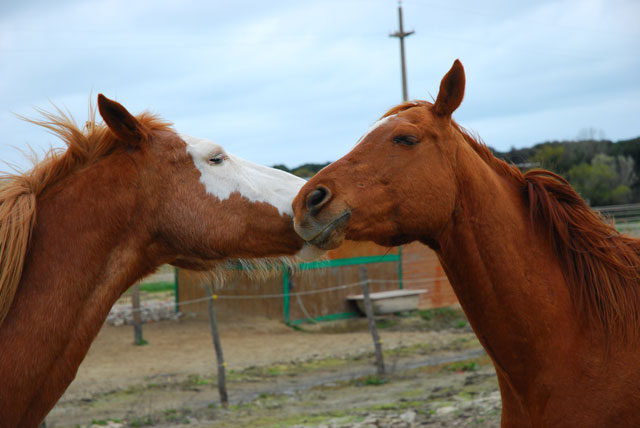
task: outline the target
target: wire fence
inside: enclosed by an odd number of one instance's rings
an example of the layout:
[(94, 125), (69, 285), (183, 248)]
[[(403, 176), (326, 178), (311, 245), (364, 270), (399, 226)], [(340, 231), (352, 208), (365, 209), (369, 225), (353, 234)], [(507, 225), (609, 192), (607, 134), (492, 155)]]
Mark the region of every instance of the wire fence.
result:
[[(266, 299), (283, 298), (287, 296), (293, 297), (318, 294), (362, 286), (365, 282), (371, 283), (383, 284), (398, 283), (398, 279), (370, 279), (367, 281), (361, 281), (329, 287), (297, 292), (267, 294), (245, 295), (213, 294), (212, 297), (215, 300), (247, 300)], [(200, 298), (176, 302), (162, 302), (155, 305), (155, 307), (164, 307), (171, 308), (190, 305), (202, 302), (209, 301), (209, 296)], [(422, 283), (426, 284), (444, 280), (444, 277), (431, 277), (429, 278), (418, 278), (402, 279), (403, 284), (413, 284)], [(132, 313), (138, 311), (142, 312), (149, 309), (145, 306), (135, 309), (131, 309)]]

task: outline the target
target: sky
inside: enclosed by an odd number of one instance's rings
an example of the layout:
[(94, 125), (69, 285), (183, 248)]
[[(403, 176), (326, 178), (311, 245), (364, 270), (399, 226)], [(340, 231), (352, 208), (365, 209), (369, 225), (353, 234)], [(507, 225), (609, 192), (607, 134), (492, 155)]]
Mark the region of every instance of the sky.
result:
[[(386, 110), (402, 101), (398, 39), (388, 35), (398, 29), (397, 0), (226, 1), (108, 0), (4, 0), (0, 4), (0, 160), (24, 170), (30, 166), (23, 153), (31, 148), (37, 153), (63, 145), (53, 135), (15, 116), (38, 117), (35, 108), (52, 109), (52, 104), (68, 109), (79, 124), (87, 119), (88, 106), (101, 93), (120, 102), (133, 114), (148, 110), (172, 122), (178, 132), (214, 140), (232, 153), (262, 164), (295, 166), (336, 160), (352, 149), (356, 141)], [(457, 57), (466, 68), (466, 98), (453, 116), (461, 125), (479, 135), (489, 146), (499, 150), (524, 147), (548, 140), (575, 139), (586, 129), (597, 129), (597, 135), (613, 140), (640, 137), (640, 3), (636, 0), (570, 0), (523, 2), (509, 0), (455, 1), (404, 0), (403, 5), (405, 28), (416, 32), (405, 39), (409, 98), (430, 100), (437, 96), (440, 80)]]

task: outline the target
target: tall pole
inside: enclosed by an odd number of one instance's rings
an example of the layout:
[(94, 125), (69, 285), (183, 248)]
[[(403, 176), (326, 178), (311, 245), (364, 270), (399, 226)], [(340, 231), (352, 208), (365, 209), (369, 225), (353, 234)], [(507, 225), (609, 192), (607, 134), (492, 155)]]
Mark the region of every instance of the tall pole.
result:
[(399, 27), (399, 31), (389, 35), (391, 37), (395, 37), (399, 38), (400, 42), (401, 68), (402, 81), (403, 101), (407, 101), (408, 100), (405, 59), (404, 38), (414, 33), (414, 31), (404, 32), (403, 27), (403, 16), (402, 11), (401, 0), (399, 0), (398, 5)]

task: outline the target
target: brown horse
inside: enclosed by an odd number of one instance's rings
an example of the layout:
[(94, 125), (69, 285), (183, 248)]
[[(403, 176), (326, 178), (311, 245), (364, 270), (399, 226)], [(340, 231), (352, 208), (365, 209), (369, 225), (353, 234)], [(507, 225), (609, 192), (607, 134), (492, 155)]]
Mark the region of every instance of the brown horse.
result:
[(222, 261), (292, 255), (303, 249), (303, 242), (293, 230), (291, 203), (304, 181), (284, 172), (253, 164), (231, 155), (212, 141), (177, 135), (167, 123), (147, 113), (134, 117), (120, 104), (99, 95), (98, 107), (106, 126), (96, 124), (93, 108), (84, 130), (79, 129), (70, 117), (59, 111), (57, 115), (44, 113), (44, 120), (38, 123), (62, 138), (69, 148), (63, 152), (53, 152), (26, 174), (0, 177), (0, 428), (36, 428), (70, 383), (114, 302), (133, 283), (165, 263), (196, 269), (208, 269)]
[(503, 402), (502, 427), (640, 427), (640, 241), (621, 235), (592, 211), (564, 179), (548, 171), (536, 170), (522, 174), (516, 167), (502, 162), (450, 118), (464, 96), (465, 76), (461, 63), (457, 60), (442, 80), (436, 102), (410, 102), (394, 107), (379, 120), (350, 153), (321, 171), (305, 185), (294, 201), (294, 227), (304, 239), (326, 250), (338, 246), (343, 239), (370, 240), (389, 247), (418, 240), (435, 250), (476, 334), (495, 365)]

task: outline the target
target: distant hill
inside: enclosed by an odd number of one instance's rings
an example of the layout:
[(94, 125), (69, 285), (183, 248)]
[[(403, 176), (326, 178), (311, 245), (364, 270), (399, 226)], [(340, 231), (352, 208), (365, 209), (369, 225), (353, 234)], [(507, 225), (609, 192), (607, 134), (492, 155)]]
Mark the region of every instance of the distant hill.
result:
[[(512, 149), (506, 152), (492, 151), (495, 156), (516, 165), (523, 171), (533, 168), (544, 168), (555, 172), (566, 178), (582, 196), (586, 200), (593, 206), (632, 203), (640, 203), (640, 136), (635, 138), (615, 142), (608, 140), (556, 141), (540, 143), (528, 148)], [(274, 167), (308, 179), (331, 162), (317, 164), (307, 163), (291, 169), (281, 164)]]
[(281, 164), (274, 165), (273, 168), (279, 169), (293, 174), (306, 179), (310, 178), (331, 162), (321, 163), (322, 164), (310, 163), (304, 164), (292, 169), (287, 168), (285, 165)]

